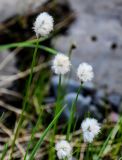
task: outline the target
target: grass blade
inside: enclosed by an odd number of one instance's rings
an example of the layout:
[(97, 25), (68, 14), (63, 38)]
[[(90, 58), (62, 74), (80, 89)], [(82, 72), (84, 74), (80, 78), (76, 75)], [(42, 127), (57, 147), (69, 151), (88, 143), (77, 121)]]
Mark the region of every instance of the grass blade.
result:
[(103, 145), (97, 158), (97, 160), (101, 160), (100, 159), (102, 156), (108, 145), (109, 141), (114, 139), (115, 136), (119, 129), (119, 120), (118, 122), (115, 126), (111, 131), (109, 135)]
[(12, 159), (13, 152), (14, 150), (15, 142), (19, 133), (19, 129), (21, 128), (24, 117), (24, 113), (26, 108), (27, 108), (27, 103), (29, 95), (29, 89), (31, 84), (33, 72), (33, 70), (35, 63), (37, 51), (38, 49), (39, 41), (37, 41), (37, 43), (36, 47), (34, 51), (33, 57), (31, 65), (31, 72), (28, 80), (26, 93), (25, 96), (23, 103), (22, 112), (19, 119), (17, 126), (17, 128), (15, 130), (14, 138), (13, 138), (11, 150), (10, 156), (10, 160)]
[(1, 156), (1, 160), (4, 160), (8, 147), (8, 143), (7, 142), (4, 146), (4, 149)]
[(54, 118), (50, 124), (48, 126), (42, 135), (39, 140), (36, 144), (32, 152), (31, 153), (30, 158), (29, 156), (29, 160), (33, 160), (36, 153), (38, 149), (41, 145), (44, 139), (48, 132), (52, 127), (57, 119), (58, 119), (65, 107), (65, 105), (60, 111)]
[(29, 45), (33, 45), (31, 44), (37, 43), (37, 41), (41, 42), (49, 38), (47, 37), (43, 37), (45, 38), (40, 38), (39, 40), (37, 39), (26, 41), (14, 43), (2, 45), (0, 45), (0, 51), (3, 50), (17, 47), (23, 47)]

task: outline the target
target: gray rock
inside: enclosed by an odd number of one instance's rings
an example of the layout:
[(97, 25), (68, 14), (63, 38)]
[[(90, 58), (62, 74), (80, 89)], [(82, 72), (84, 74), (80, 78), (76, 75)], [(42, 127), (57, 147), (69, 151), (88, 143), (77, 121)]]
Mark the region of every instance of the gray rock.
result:
[(55, 103), (55, 98), (53, 97), (48, 97), (44, 99), (44, 103), (46, 104)]
[[(66, 80), (66, 79), (62, 81), (62, 86), (64, 90), (64, 92), (69, 93), (73, 92), (77, 92), (80, 86), (80, 82), (78, 81), (76, 81), (72, 79)], [(59, 77), (57, 76), (52, 76), (51, 81), (51, 87), (54, 93), (55, 97), (57, 96), (57, 90), (59, 81)]]
[(83, 85), (83, 90), (84, 94), (87, 94), (85, 95), (92, 94), (90, 95), (94, 94), (94, 93), (96, 89), (96, 88), (93, 82), (85, 82)]
[(105, 102), (106, 95), (104, 90), (100, 89), (99, 91), (98, 89), (94, 95), (94, 99), (93, 97), (94, 100), (94, 102), (97, 106), (101, 107), (104, 106)]
[(97, 98), (100, 99), (104, 100), (106, 98), (106, 94), (104, 89), (100, 89), (98, 90), (97, 90), (94, 96), (97, 100)]
[(115, 111), (119, 111), (120, 106), (122, 101), (122, 97), (118, 94), (116, 93), (111, 93), (108, 97), (108, 101), (109, 103)]
[(121, 66), (122, 59), (122, 55), (121, 53), (122, 47), (122, 2), (121, 0), (85, 0), (68, 0), (76, 14), (76, 20), (70, 27), (67, 35), (64, 35), (57, 37), (53, 42), (54, 47), (62, 52), (66, 53), (69, 48), (71, 44), (71, 43), (75, 41), (77, 45), (77, 47), (74, 51), (72, 58), (74, 66), (78, 67), (78, 64), (84, 61), (85, 61), (93, 65), (94, 70), (95, 74), (95, 81), (99, 85), (107, 85), (109, 90), (110, 91), (114, 90), (118, 92), (122, 93), (122, 64)]
[(58, 88), (59, 78), (58, 76), (52, 76), (51, 80), (50, 84), (51, 82), (51, 89), (55, 97), (57, 97), (57, 92)]
[(15, 53), (13, 52), (8, 51), (10, 50), (7, 50), (0, 52), (0, 87), (4, 87), (7, 88), (11, 86), (12, 85), (12, 81), (9, 82), (11, 83), (7, 82), (8, 78), (10, 78), (10, 76), (17, 74), (18, 70), (16, 66), (16, 60), (17, 62), (15, 55)]
[(99, 121), (102, 121), (103, 120), (103, 116), (98, 109), (97, 106), (91, 105), (90, 104), (89, 111), (91, 116), (95, 118)]
[(17, 14), (23, 15), (24, 13), (24, 15), (30, 12), (31, 12), (35, 11), (38, 7), (44, 4), (47, 0), (0, 0), (0, 22), (1, 22)]
[[(78, 98), (76, 105), (76, 110), (75, 117), (79, 120), (83, 118), (86, 112), (88, 112), (89, 106), (91, 102), (91, 98), (89, 97), (85, 97), (81, 95), (79, 95)], [(70, 116), (70, 112), (72, 105), (72, 104), (75, 99), (77, 94), (75, 93), (70, 93), (66, 95), (64, 100), (64, 104), (65, 104), (67, 105), (65, 110), (63, 111), (62, 116), (63, 120), (69, 120)]]

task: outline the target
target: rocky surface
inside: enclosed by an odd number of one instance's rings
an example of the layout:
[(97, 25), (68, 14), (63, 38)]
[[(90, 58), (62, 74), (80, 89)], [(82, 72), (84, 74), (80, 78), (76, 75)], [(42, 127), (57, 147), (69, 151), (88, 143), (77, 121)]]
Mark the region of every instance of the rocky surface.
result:
[(16, 66), (16, 62), (17, 62), (15, 55), (15, 53), (13, 52), (7, 51), (9, 50), (5, 50), (1, 52), (0, 53), (0, 88), (5, 87), (7, 88), (12, 86), (12, 84), (10, 83), (5, 83), (5, 86), (4, 83), (9, 76), (17, 74), (18, 70)]
[(22, 15), (31, 11), (31, 12), (38, 8), (38, 7), (43, 4), (48, 0), (0, 0), (0, 22), (1, 22), (17, 14), (21, 14)]
[(110, 91), (116, 91), (120, 93), (122, 93), (122, 56), (121, 52), (122, 48), (122, 1), (120, 0), (84, 0), (68, 0), (76, 14), (76, 20), (71, 26), (68, 31), (67, 35), (60, 36), (55, 39), (53, 43), (56, 49), (57, 49), (62, 52), (67, 52), (71, 44), (75, 42), (77, 44), (77, 48), (73, 53), (72, 59), (75, 66), (77, 67), (78, 63), (85, 61), (88, 62), (93, 65), (95, 73), (95, 82), (100, 85), (107, 85)]
[[(108, 119), (109, 120), (112, 122), (116, 122), (118, 118), (119, 113), (122, 113), (122, 97), (117, 93), (108, 93), (102, 88), (97, 88), (92, 84), (94, 83), (88, 82), (90, 83), (85, 83), (85, 85), (83, 85), (81, 90), (79, 93), (77, 101), (74, 107), (76, 112), (75, 112), (74, 116), (77, 120), (77, 122), (81, 122), (86, 115), (89, 114), (90, 114), (90, 116), (95, 118), (101, 122)], [(63, 94), (61, 95), (62, 97), (62, 104), (66, 105), (66, 107), (62, 113), (61, 116), (61, 122), (63, 122), (63, 123), (68, 121), (70, 117), (70, 112), (72, 108), (72, 104), (73, 104), (75, 99), (76, 99), (78, 89), (80, 86), (78, 82), (74, 80), (70, 79), (69, 81), (63, 80), (61, 89)], [(50, 92), (49, 96), (46, 101), (49, 103), (55, 103), (55, 101), (57, 97), (57, 93), (58, 81), (59, 77), (57, 76), (52, 76), (50, 83)], [(70, 91), (69, 89), (70, 87)]]
[[(95, 73), (95, 82), (99, 85), (107, 85), (110, 91), (114, 91), (122, 93), (122, 66), (121, 64), (122, 60), (122, 56), (121, 52), (122, 48), (122, 1), (120, 0), (80, 0), (67, 0), (74, 11), (76, 15), (76, 19), (69, 29), (67, 35), (60, 36), (56, 38), (53, 42), (54, 47), (62, 52), (67, 52), (71, 43), (76, 42), (78, 48), (74, 50), (72, 59), (76, 68), (79, 63), (85, 61), (93, 65)], [(16, 14), (23, 14), (30, 11), (30, 10), (34, 10), (48, 0), (0, 0), (0, 22)], [(67, 1), (61, 0), (63, 4)]]

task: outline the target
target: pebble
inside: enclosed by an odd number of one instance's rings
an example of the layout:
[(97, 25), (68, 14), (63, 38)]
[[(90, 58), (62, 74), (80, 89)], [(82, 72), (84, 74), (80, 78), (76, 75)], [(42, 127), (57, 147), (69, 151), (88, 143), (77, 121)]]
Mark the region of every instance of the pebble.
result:
[[(63, 90), (64, 88), (64, 93), (66, 90), (66, 93), (77, 92), (78, 88), (79, 90), (80, 84), (80, 83), (72, 79), (65, 81), (63, 81), (62, 86)], [(59, 81), (59, 77), (57, 76), (53, 76), (51, 80), (51, 88), (53, 93), (56, 98), (57, 96), (57, 90)]]
[(111, 93), (108, 97), (108, 101), (111, 106), (113, 110), (118, 112), (119, 110), (119, 108), (121, 104), (122, 100), (120, 95), (116, 93)]
[(95, 96), (96, 98), (105, 99), (106, 95), (105, 91), (102, 89), (100, 89), (96, 91)]
[(94, 95), (93, 98), (93, 102), (100, 110), (105, 111), (103, 110), (108, 109), (106, 103), (106, 94), (104, 90), (102, 89), (98, 90), (97, 90)]
[(94, 94), (96, 89), (94, 83), (90, 82), (85, 82), (83, 85), (83, 93), (86, 95), (93, 95)]
[(98, 109), (97, 106), (93, 105), (90, 105), (89, 111), (91, 116), (95, 118), (99, 121), (101, 122), (104, 118), (103, 116)]
[[(83, 118), (86, 112), (88, 112), (90, 103), (91, 103), (91, 97), (84, 97), (83, 95), (79, 95), (77, 100), (76, 107), (76, 112), (75, 117), (79, 118), (77, 119), (79, 120)], [(72, 104), (76, 97), (77, 93), (70, 93), (66, 95), (64, 101), (65, 104), (67, 104), (67, 106), (65, 110), (63, 111), (62, 116), (65, 120), (69, 120), (70, 116), (70, 112), (72, 105)]]
[(47, 104), (54, 103), (55, 102), (55, 98), (53, 97), (48, 97), (44, 99), (44, 103)]

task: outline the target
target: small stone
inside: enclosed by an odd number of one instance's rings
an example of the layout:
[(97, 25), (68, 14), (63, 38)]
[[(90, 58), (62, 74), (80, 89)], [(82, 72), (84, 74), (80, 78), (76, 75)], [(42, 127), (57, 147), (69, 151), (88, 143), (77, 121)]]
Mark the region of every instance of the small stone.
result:
[(111, 93), (108, 97), (108, 101), (111, 106), (113, 109), (113, 110), (118, 112), (121, 104), (122, 98), (119, 94), (115, 93)]
[(59, 77), (57, 76), (53, 76), (51, 79), (51, 91), (54, 96), (57, 97), (57, 92), (59, 80)]
[[(79, 120), (81, 120), (84, 116), (87, 111), (88, 113), (89, 106), (91, 102), (91, 97), (84, 97), (83, 95), (79, 95), (77, 100), (76, 107), (76, 112), (75, 117)], [(66, 120), (69, 120), (70, 116), (70, 113), (73, 101), (74, 101), (77, 95), (77, 93), (70, 93), (66, 95), (64, 100), (64, 104), (67, 104), (66, 108), (63, 112), (62, 114), (62, 118)]]
[(96, 98), (105, 99), (106, 95), (105, 91), (102, 89), (98, 90), (97, 90), (95, 94), (95, 96)]
[(48, 97), (44, 99), (44, 103), (47, 104), (54, 103), (55, 102), (55, 98), (53, 97)]
[(67, 87), (66, 91), (68, 92), (66, 93), (77, 92), (80, 86), (80, 83), (72, 79), (70, 79), (69, 81), (68, 79)]
[(98, 109), (97, 106), (93, 105), (90, 105), (89, 109), (90, 115), (97, 119), (98, 121), (102, 121), (103, 120), (103, 116)]
[(72, 157), (71, 160), (78, 160), (74, 157)]
[(85, 95), (89, 95), (94, 94), (94, 93), (96, 89), (94, 83), (90, 82), (85, 82), (83, 85), (83, 92)]
[[(65, 93), (77, 92), (80, 86), (80, 83), (72, 79), (68, 80), (64, 80), (62, 83), (62, 89), (63, 89)], [(51, 88), (53, 92), (55, 97), (57, 97), (57, 90), (59, 81), (59, 77), (57, 76), (53, 76), (51, 79)]]
[(102, 89), (98, 90), (95, 92), (95, 93), (93, 97), (93, 103), (98, 107), (100, 107), (98, 108), (104, 110), (109, 108), (105, 108), (107, 107), (106, 102), (106, 94), (104, 90)]

